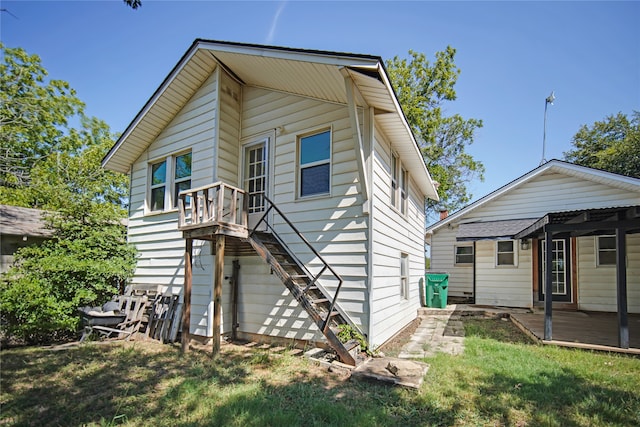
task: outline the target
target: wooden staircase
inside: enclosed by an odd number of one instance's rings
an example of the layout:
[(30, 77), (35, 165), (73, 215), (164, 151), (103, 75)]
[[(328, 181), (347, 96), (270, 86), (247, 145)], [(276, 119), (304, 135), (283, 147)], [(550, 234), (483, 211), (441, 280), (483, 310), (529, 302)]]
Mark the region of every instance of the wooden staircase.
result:
[(337, 336), (340, 325), (350, 325), (346, 318), (336, 309), (335, 300), (326, 295), (317, 284), (318, 279), (328, 267), (323, 268), (315, 277), (306, 270), (288, 250), (274, 233), (253, 231), (246, 240), (254, 249), (271, 267), (273, 271), (289, 290), (291, 294), (308, 313), (337, 354), (341, 362), (355, 367), (356, 361), (353, 352), (357, 349), (358, 343), (355, 339), (343, 343)]

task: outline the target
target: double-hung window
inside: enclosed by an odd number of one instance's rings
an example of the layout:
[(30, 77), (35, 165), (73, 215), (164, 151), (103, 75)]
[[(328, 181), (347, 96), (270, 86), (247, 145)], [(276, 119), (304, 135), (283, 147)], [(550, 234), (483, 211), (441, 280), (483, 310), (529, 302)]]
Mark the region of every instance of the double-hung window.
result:
[(502, 241), (496, 241), (496, 266), (517, 266), (517, 257), (515, 241), (513, 240), (506, 240)]
[(178, 196), (180, 192), (191, 188), (192, 156), (191, 152), (175, 157), (174, 180), (173, 206), (177, 208), (178, 202)]
[(615, 236), (611, 235), (604, 236), (596, 236), (597, 256), (597, 266), (603, 266), (616, 265), (616, 243)]
[(401, 253), (400, 260), (400, 295), (402, 299), (409, 299), (409, 261), (408, 254), (404, 253)]
[(407, 211), (408, 188), (409, 176), (407, 170), (402, 165), (398, 156), (394, 152), (391, 155), (391, 205), (400, 211), (404, 215), (406, 215)]
[(168, 157), (162, 160), (150, 164), (150, 186), (148, 207), (151, 212), (159, 212), (171, 209), (177, 206), (178, 202), (178, 196), (181, 191), (191, 188), (192, 153), (190, 152)]
[(298, 147), (299, 187), (299, 196), (303, 197), (330, 194), (331, 164), (331, 131), (327, 130), (321, 132), (305, 136), (299, 138)]
[(455, 265), (472, 265), (474, 258), (473, 245), (455, 245)]

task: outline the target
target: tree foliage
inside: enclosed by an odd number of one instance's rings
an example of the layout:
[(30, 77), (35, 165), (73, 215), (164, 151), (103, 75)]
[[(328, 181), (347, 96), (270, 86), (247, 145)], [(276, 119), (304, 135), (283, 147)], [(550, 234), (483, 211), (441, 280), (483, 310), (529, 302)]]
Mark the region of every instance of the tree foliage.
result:
[(30, 172), (36, 163), (58, 151), (66, 151), (74, 147), (65, 145), (74, 141), (64, 138), (70, 118), (82, 112), (84, 106), (68, 83), (60, 80), (52, 80), (46, 81), (47, 73), (37, 55), (30, 55), (21, 48), (6, 48), (0, 43), (1, 61), (0, 66), (0, 185), (18, 187), (30, 185)]
[(446, 102), (455, 100), (457, 96), (454, 87), (460, 73), (454, 62), (456, 50), (449, 46), (446, 50), (435, 54), (435, 62), (430, 63), (424, 54), (409, 50), (410, 59), (395, 57), (386, 63), (390, 78), (407, 119), (420, 145), (424, 160), (433, 179), (439, 183), (438, 193), (440, 197), (440, 202), (428, 201), (427, 210), (455, 210), (469, 202), (472, 196), (466, 185), (474, 179), (483, 179), (484, 166), (465, 151), (465, 147), (473, 142), (475, 130), (482, 127), (482, 120), (466, 119), (457, 114), (445, 116), (443, 110)]
[(142, 1), (140, 0), (123, 0), (125, 4), (133, 9), (137, 9), (142, 6)]
[(564, 153), (565, 160), (581, 165), (612, 172), (633, 177), (640, 178), (640, 112), (634, 111), (630, 119), (621, 112), (607, 117), (602, 121), (597, 121), (590, 127), (583, 125), (572, 139), (571, 143), (574, 148)]
[[(2, 127), (3, 170), (0, 185), (0, 203), (47, 210), (47, 225), (53, 232), (54, 238), (40, 245), (21, 249), (17, 252), (15, 265), (0, 279), (0, 310), (3, 335), (22, 339), (28, 342), (49, 341), (73, 334), (78, 324), (77, 308), (84, 305), (100, 305), (121, 289), (134, 270), (136, 255), (135, 249), (126, 243), (126, 228), (121, 222), (126, 216), (125, 206), (129, 177), (102, 169), (101, 160), (113, 144), (115, 136), (103, 121), (82, 115), (82, 105), (65, 81), (45, 82), (46, 72), (35, 55), (29, 55), (21, 49), (6, 49), (3, 66), (16, 78), (21, 79), (18, 90), (4, 74), (0, 78), (3, 86)], [(73, 115), (78, 115), (80, 122), (78, 129), (66, 127)]]

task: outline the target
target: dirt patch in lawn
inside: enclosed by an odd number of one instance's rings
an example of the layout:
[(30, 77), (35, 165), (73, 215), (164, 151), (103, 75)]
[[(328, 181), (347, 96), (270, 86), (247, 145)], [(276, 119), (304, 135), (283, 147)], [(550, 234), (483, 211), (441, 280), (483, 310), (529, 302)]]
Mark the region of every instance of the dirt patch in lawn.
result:
[(399, 355), (404, 345), (408, 343), (414, 333), (419, 326), (421, 322), (421, 318), (416, 318), (410, 323), (402, 330), (378, 348), (376, 350), (383, 353), (387, 356), (396, 357)]

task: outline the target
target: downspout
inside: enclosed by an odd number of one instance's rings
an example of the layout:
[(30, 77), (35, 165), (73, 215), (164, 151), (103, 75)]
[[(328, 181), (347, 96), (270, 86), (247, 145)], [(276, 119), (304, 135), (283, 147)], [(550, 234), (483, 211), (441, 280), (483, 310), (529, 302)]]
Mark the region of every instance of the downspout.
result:
[[(370, 345), (370, 339), (372, 335), (372, 310), (371, 303), (373, 300), (373, 224), (374, 220), (373, 199), (373, 193), (367, 200), (369, 213), (368, 218), (367, 258), (367, 305), (368, 309), (366, 339)], [(373, 170), (372, 161), (375, 149), (374, 147), (375, 125), (373, 110), (371, 107), (364, 110), (364, 125), (365, 133), (364, 138), (368, 143), (369, 151), (368, 160), (365, 164), (366, 168), (365, 172), (368, 176), (368, 181), (373, 187)]]

